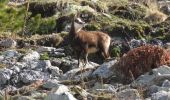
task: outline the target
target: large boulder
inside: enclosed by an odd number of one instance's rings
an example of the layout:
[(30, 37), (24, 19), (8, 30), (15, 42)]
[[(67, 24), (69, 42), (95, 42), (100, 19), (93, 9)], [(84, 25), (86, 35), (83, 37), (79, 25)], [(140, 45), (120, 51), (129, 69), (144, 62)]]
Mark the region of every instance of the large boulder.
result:
[(105, 78), (103, 79), (111, 77), (114, 73), (113, 72), (111, 69), (113, 65), (118, 61), (116, 60), (112, 60), (114, 61), (107, 62), (98, 67), (92, 74), (92, 77), (96, 77)]
[(151, 71), (146, 73), (146, 74), (139, 76), (133, 83), (132, 81), (132, 86), (139, 87), (139, 86), (142, 87), (149, 87), (153, 85), (157, 85), (162, 84), (165, 80), (169, 79), (167, 80), (170, 80), (170, 70), (169, 66), (167, 66), (163, 65), (165, 66), (161, 66), (158, 68), (152, 69)]

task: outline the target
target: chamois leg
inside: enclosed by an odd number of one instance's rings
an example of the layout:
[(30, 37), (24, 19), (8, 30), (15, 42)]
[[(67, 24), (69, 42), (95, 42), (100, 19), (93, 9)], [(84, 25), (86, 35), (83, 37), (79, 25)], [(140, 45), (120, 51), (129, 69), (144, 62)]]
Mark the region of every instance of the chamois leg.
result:
[(86, 66), (86, 65), (88, 62), (88, 45), (86, 44), (84, 48), (85, 48), (84, 51), (84, 65), (82, 66)]
[(77, 51), (77, 55), (78, 63), (78, 67), (80, 67), (80, 58), (81, 52), (79, 51)]
[(85, 65), (89, 63), (88, 60), (88, 53), (85, 53), (85, 62), (84, 66), (87, 66)]
[(106, 60), (110, 59), (109, 50), (109, 46), (104, 48), (103, 46), (102, 51), (103, 55), (105, 60)]

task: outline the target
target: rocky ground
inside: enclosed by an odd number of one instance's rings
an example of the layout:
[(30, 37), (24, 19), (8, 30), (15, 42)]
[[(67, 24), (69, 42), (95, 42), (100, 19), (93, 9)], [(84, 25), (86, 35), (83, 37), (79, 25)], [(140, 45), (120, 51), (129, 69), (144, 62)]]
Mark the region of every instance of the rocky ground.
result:
[[(73, 0), (63, 1), (65, 0), (53, 1), (49, 0), (48, 2), (31, 0), (29, 11), (31, 15), (25, 28), (24, 37), (21, 36), (19, 29), (17, 31), (19, 35), (15, 36), (8, 33), (10, 32), (4, 32), (0, 36), (0, 100), (170, 100), (170, 41), (169, 26), (170, 28), (169, 12), (168, 5), (161, 5), (160, 10), (154, 12), (152, 8), (148, 6), (148, 2), (144, 0), (141, 2), (129, 2), (125, 0), (121, 0), (107, 3), (101, 0)], [(83, 61), (81, 62), (80, 67), (76, 66), (78, 62), (74, 54), (74, 50), (69, 45), (67, 36), (70, 28), (71, 15), (79, 12), (83, 20), (88, 23), (84, 30), (97, 30), (107, 32), (112, 37), (112, 41), (110, 49), (111, 60), (103, 61), (102, 57), (97, 54), (93, 54), (89, 56), (89, 63), (83, 67)], [(25, 0), (11, 0), (7, 5), (13, 6), (13, 5), (21, 7), (25, 5)], [(2, 32), (5, 28), (0, 27)], [(37, 22), (41, 22), (37, 26)], [(42, 34), (38, 36), (36, 33)]]
[[(170, 80), (170, 69), (168, 66), (164, 65), (154, 69), (150, 70), (144, 74), (133, 80), (128, 84), (123, 82), (121, 77), (124, 72), (119, 72), (117, 64), (119, 61), (118, 57), (110, 61), (99, 64), (91, 62), (84, 67), (82, 67), (82, 62), (80, 69), (77, 65), (77, 60), (66, 54), (66, 50), (63, 48), (56, 48), (52, 47), (38, 46), (39, 47), (34, 47), (18, 49), (9, 49), (11, 48), (2, 49), (0, 56), (0, 92), (1, 98), (6, 98), (14, 100), (39, 100), (43, 99), (50, 100), (116, 100), (140, 100), (144, 99), (149, 100), (168, 100), (170, 96), (169, 97)], [(15, 40), (11, 40), (2, 40), (0, 44), (6, 45), (12, 47), (17, 46)], [(8, 41), (6, 43), (3, 41)]]

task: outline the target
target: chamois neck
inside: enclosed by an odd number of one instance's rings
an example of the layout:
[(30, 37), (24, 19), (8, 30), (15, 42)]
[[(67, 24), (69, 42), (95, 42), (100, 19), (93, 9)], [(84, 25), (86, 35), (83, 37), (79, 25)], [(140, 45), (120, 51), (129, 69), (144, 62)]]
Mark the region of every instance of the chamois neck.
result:
[(71, 26), (70, 35), (75, 35), (76, 33), (74, 26), (74, 21), (73, 19)]

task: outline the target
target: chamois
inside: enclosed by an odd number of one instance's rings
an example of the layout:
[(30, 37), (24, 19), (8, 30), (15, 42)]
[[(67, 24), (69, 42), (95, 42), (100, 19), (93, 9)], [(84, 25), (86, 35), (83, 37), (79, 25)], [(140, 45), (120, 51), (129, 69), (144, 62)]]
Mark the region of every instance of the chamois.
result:
[(105, 60), (109, 58), (110, 56), (108, 51), (109, 51), (110, 44), (111, 40), (110, 36), (105, 33), (97, 31), (85, 31), (81, 29), (85, 26), (85, 22), (83, 22), (80, 18), (76, 18), (74, 17), (72, 22), (71, 27), (69, 34), (69, 37), (71, 41), (71, 47), (72, 47), (75, 52), (76, 50), (78, 61), (78, 67), (80, 63), (80, 57), (83, 53), (83, 57), (85, 62), (84, 67), (88, 62), (88, 54), (97, 52), (97, 51), (101, 52), (105, 59)]

